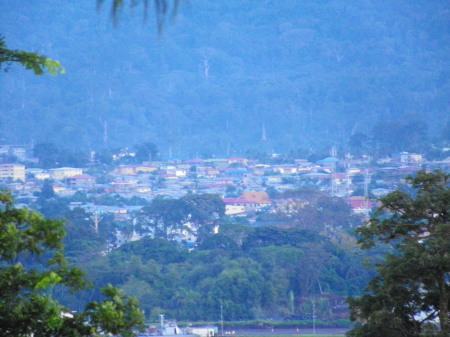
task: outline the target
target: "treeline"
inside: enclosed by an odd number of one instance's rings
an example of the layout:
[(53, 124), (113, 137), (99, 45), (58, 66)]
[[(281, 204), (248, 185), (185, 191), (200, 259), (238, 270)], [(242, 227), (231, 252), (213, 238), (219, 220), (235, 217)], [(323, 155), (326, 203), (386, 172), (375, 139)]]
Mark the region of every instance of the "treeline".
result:
[[(119, 287), (127, 294), (138, 297), (148, 319), (157, 320), (160, 313), (181, 320), (218, 320), (221, 304), (225, 321), (261, 318), (290, 319), (310, 319), (312, 303), (316, 303), (317, 319), (328, 320), (349, 318), (344, 299), (348, 296), (359, 295), (372, 275), (363, 265), (367, 253), (358, 250), (352, 237), (346, 234), (331, 240), (313, 231), (293, 228), (258, 227), (254, 228), (245, 225), (223, 224), (219, 233), (206, 235), (193, 251), (173, 241), (147, 238), (124, 245), (107, 255), (83, 261), (83, 266), (96, 286), (109, 283)], [(81, 307), (88, 298), (95, 298), (100, 295), (94, 291), (75, 298), (64, 292), (57, 294), (63, 302), (73, 307)]]

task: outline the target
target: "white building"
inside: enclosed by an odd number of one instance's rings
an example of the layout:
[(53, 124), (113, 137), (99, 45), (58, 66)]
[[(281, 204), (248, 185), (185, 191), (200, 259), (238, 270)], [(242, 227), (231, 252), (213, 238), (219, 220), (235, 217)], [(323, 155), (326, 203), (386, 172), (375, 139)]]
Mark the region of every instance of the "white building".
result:
[(15, 181), (20, 181), (18, 180), (25, 182), (25, 166), (20, 164), (4, 164), (0, 165), (0, 180), (5, 180), (9, 178), (10, 178)]
[(57, 180), (61, 180), (79, 175), (83, 175), (81, 174), (83, 173), (81, 168), (80, 168), (61, 167), (63, 168), (59, 168), (51, 169), (49, 171), (51, 180), (52, 179)]

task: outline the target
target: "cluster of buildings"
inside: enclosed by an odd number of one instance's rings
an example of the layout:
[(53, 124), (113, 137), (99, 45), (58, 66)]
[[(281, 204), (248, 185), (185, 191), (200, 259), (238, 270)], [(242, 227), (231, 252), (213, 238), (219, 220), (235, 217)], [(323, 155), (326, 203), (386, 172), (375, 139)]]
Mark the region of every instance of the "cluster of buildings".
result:
[[(78, 192), (96, 196), (108, 194), (128, 198), (138, 197), (149, 201), (158, 196), (177, 199), (187, 194), (216, 194), (222, 196), (226, 207), (226, 214), (230, 216), (250, 216), (255, 213), (291, 207), (299, 201), (285, 200), (273, 197), (281, 192), (303, 188), (316, 189), (335, 197), (344, 198), (355, 214), (367, 214), (374, 205), (368, 197), (380, 197), (397, 188), (405, 177), (425, 167), (430, 168), (450, 169), (450, 161), (428, 162), (419, 154), (402, 153), (395, 154), (389, 159), (374, 160), (370, 158), (357, 159), (347, 156), (343, 158), (331, 157), (314, 162), (299, 159), (283, 164), (268, 164), (239, 157), (216, 159), (169, 160), (164, 162), (146, 162), (142, 164), (117, 166), (109, 172), (98, 173), (98, 169), (94, 164), (86, 168), (63, 167), (50, 169), (28, 168), (21, 164), (13, 163), (0, 164), (0, 184), (13, 191), (19, 201), (23, 199), (33, 200), (41, 190), (45, 180), (51, 180), (54, 192), (59, 196), (70, 198)], [(84, 208), (90, 212), (113, 213), (118, 220), (129, 220), (140, 207), (121, 205), (103, 205), (74, 201), (71, 206)]]

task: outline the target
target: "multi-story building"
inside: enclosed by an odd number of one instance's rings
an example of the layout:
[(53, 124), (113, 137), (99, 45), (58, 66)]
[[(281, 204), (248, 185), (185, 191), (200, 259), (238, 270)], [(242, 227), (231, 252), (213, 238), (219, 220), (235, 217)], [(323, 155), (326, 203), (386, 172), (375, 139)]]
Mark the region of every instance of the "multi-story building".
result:
[(6, 180), (10, 178), (15, 181), (19, 180), (25, 182), (25, 166), (20, 164), (1, 164), (0, 167), (0, 180)]
[(408, 165), (415, 164), (419, 164), (423, 163), (424, 160), (422, 154), (404, 152), (400, 152), (392, 155), (392, 158), (395, 163), (402, 164), (410, 164)]
[(94, 186), (96, 182), (96, 178), (92, 176), (84, 174), (85, 175), (78, 175), (71, 177), (67, 178), (66, 181), (68, 186), (77, 187), (90, 187)]
[(26, 146), (18, 145), (0, 145), (0, 156), (13, 156), (20, 160), (21, 161), (25, 161), (27, 158), (27, 148)]

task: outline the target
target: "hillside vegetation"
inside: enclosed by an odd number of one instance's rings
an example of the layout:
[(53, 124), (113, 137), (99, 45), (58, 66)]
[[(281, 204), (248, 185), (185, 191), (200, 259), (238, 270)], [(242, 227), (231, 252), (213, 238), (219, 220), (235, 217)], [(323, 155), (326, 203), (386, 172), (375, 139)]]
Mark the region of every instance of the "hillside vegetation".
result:
[[(0, 30), (11, 48), (39, 52), (61, 62), (68, 73), (58, 77), (36, 76), (16, 67), (0, 76), (0, 136), (13, 144), (50, 141), (69, 148), (88, 147), (94, 150), (130, 145), (145, 141), (153, 141), (167, 157), (170, 148), (174, 156), (238, 154), (250, 149), (267, 150), (315, 148), (333, 145), (346, 146), (351, 136), (358, 132), (386, 140), (381, 131), (386, 129), (386, 121), (399, 139), (387, 139), (395, 146), (388, 151), (403, 150), (420, 151), (422, 142), (430, 135), (439, 135), (448, 118), (450, 32), (449, 3), (445, 1), (406, 0), (393, 2), (328, 0), (312, 1), (258, 1), (242, 0), (220, 1), (193, 1), (182, 5), (175, 21), (167, 23), (162, 36), (158, 39), (153, 16), (142, 26), (142, 9), (126, 10), (117, 28), (112, 28), (107, 7), (97, 14), (94, 0), (81, 2), (39, 1), (26, 0), (21, 2), (3, 1), (0, 5)], [(267, 141), (261, 142), (263, 125), (266, 130)], [(413, 124), (410, 128), (401, 128), (408, 122)]]

